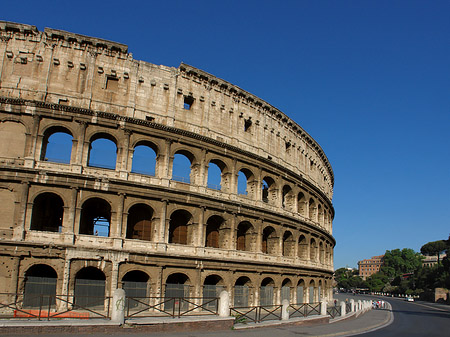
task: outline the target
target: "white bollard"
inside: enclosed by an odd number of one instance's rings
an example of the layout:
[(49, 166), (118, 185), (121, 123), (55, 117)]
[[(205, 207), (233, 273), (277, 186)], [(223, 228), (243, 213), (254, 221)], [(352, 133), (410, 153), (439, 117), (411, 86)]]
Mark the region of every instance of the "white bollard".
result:
[(125, 292), (123, 289), (119, 288), (115, 289), (112, 301), (111, 321), (116, 322), (122, 324), (124, 324), (125, 316)]
[(219, 301), (218, 305), (219, 317), (229, 317), (230, 313), (230, 299), (229, 294), (226, 290), (222, 290), (220, 294)]
[(346, 315), (346, 303), (343, 301), (340, 302), (341, 312), (341, 317), (345, 317)]
[(353, 312), (357, 311), (355, 309), (355, 303), (354, 299), (350, 299), (351, 307), (351, 311)]
[(320, 315), (325, 316), (327, 316), (327, 301), (323, 300), (322, 302), (321, 300), (321, 306)]
[(284, 320), (289, 320), (289, 300), (285, 299), (282, 302), (282, 312), (281, 319)]
[(357, 305), (357, 310), (360, 311), (362, 310), (362, 304), (361, 300), (358, 300)]

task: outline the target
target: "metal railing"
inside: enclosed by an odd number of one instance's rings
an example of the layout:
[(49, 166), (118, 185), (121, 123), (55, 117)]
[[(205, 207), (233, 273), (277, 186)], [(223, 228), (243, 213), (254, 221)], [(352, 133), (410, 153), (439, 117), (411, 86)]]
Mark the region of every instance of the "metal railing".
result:
[(341, 315), (341, 311), (340, 306), (333, 306), (331, 307), (327, 307), (327, 314), (332, 318), (334, 318)]
[(346, 303), (345, 307), (346, 309), (346, 313), (348, 313), (352, 311), (352, 304), (350, 303)]
[(195, 316), (196, 315), (218, 315), (218, 298), (192, 297), (127, 297), (125, 318), (157, 317), (166, 316), (174, 318), (178, 318), (185, 315)]
[(289, 307), (289, 318), (294, 317), (305, 317), (313, 315), (320, 315), (321, 305), (321, 303), (300, 303), (296, 304), (290, 304)]
[[(82, 296), (64, 295), (47, 295), (41, 294), (31, 295), (4, 293), (0, 293), (0, 318), (19, 318), (36, 319), (40, 320), (44, 319), (48, 320), (52, 319), (71, 318), (85, 319), (96, 318), (102, 318), (109, 319), (110, 315), (111, 297)], [(79, 305), (80, 299), (83, 305)]]

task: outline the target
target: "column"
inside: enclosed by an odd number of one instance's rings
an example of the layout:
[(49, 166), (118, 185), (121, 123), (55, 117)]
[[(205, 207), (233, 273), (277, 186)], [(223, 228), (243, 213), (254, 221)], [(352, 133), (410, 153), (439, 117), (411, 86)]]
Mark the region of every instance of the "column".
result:
[(83, 121), (77, 121), (79, 124), (79, 136), (78, 145), (76, 151), (75, 162), (74, 164), (82, 166), (83, 164), (83, 155), (85, 144), (85, 138), (86, 134), (87, 122)]
[(198, 221), (197, 230), (196, 240), (194, 240), (195, 245), (199, 247), (203, 247), (205, 245), (204, 242), (205, 242), (204, 237), (204, 227), (205, 229), (204, 218), (205, 208), (204, 206), (200, 206), (199, 217)]
[(262, 229), (264, 224), (264, 220), (261, 218), (260, 217), (256, 223), (257, 227), (257, 230), (256, 244), (255, 251), (257, 252), (262, 252)]
[(159, 227), (157, 230), (157, 236), (155, 241), (158, 242), (162, 243), (166, 243), (168, 242), (168, 238), (166, 238), (166, 217), (168, 200), (164, 199), (162, 200), (161, 201), (161, 205), (160, 218)]
[(124, 143), (122, 147), (121, 148), (121, 154), (119, 159), (119, 155), (117, 159), (118, 162), (116, 166), (117, 167), (119, 168), (120, 172), (120, 177), (123, 179), (127, 179), (129, 171), (128, 168), (128, 161), (130, 153), (129, 145), (130, 141), (130, 137), (132, 133), (132, 131), (128, 129), (123, 129), (124, 135)]
[(36, 148), (37, 138), (40, 122), (41, 117), (39, 115), (35, 114), (33, 116), (33, 124), (31, 134), (26, 134), (26, 145), (25, 153), (26, 153), (24, 166), (27, 167), (34, 167), (34, 163), (36, 159), (35, 157), (36, 155)]
[(30, 186), (28, 181), (22, 181), (21, 184), (21, 198), (19, 206), (19, 211), (17, 224), (18, 224), (14, 229), (13, 236), (14, 240), (23, 240), (25, 235), (25, 224), (27, 208), (28, 196), (29, 190), (29, 186)]

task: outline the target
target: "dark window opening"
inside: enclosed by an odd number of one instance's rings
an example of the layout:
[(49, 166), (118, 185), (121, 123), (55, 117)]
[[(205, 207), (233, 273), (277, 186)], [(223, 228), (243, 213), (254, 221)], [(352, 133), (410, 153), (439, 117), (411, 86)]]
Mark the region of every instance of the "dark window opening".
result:
[(131, 172), (146, 175), (155, 176), (156, 164), (157, 152), (157, 148), (154, 144), (145, 142), (146, 143), (141, 143), (135, 146), (132, 161), (132, 167)]
[(75, 278), (74, 299), (76, 305), (81, 307), (88, 308), (104, 309), (105, 288), (105, 282), (106, 278), (104, 273), (100, 270), (94, 267), (87, 267), (80, 270), (77, 274)]
[(118, 85), (119, 81), (117, 77), (109, 76), (107, 78), (106, 85), (106, 89), (111, 90), (116, 90), (118, 89)]
[(236, 250), (246, 251), (250, 251), (252, 242), (250, 241), (252, 240), (251, 236), (252, 226), (249, 222), (243, 222), (238, 225), (237, 234)]
[(126, 307), (133, 308), (141, 308), (143, 309), (147, 306), (141, 302), (146, 301), (147, 293), (149, 276), (145, 272), (134, 270), (126, 273), (122, 279), (122, 287), (126, 294)]
[(290, 142), (286, 142), (285, 145), (285, 149), (288, 150), (290, 149), (291, 145), (291, 143)]
[(194, 102), (194, 98), (191, 96), (184, 96), (184, 109), (189, 110), (190, 110)]
[(40, 160), (67, 164), (70, 163), (72, 146), (73, 137), (67, 130), (60, 128), (52, 128), (46, 132), (43, 140)]
[(249, 131), (250, 128), (252, 124), (251, 118), (247, 119), (245, 119), (244, 122), (244, 130), (245, 132)]
[(127, 238), (144, 240), (151, 241), (152, 237), (152, 222), (153, 210), (148, 206), (143, 204), (139, 204), (131, 207), (128, 213), (129, 213), (127, 223)]
[(47, 307), (55, 305), (57, 274), (53, 268), (47, 265), (39, 264), (29, 268), (25, 274), (25, 279), (23, 305), (25, 307), (36, 307), (43, 306)]
[(188, 225), (192, 217), (187, 211), (178, 210), (171, 215), (169, 227), (169, 243), (182, 244), (186, 245), (188, 242)]
[(55, 232), (61, 232), (62, 228), (63, 210), (64, 205), (62, 199), (58, 195), (51, 193), (43, 193), (35, 198), (33, 206), (32, 215), (31, 225), (30, 229), (35, 230)]
[(106, 134), (100, 134), (92, 138), (89, 151), (88, 166), (95, 167), (110, 169), (114, 170), (116, 166), (117, 148), (115, 140), (110, 136)]
[(102, 199), (98, 198), (92, 198), (85, 202), (83, 205), (81, 213), (80, 234), (97, 235), (95, 236), (109, 237), (109, 232), (111, 216), (111, 208), (108, 202)]

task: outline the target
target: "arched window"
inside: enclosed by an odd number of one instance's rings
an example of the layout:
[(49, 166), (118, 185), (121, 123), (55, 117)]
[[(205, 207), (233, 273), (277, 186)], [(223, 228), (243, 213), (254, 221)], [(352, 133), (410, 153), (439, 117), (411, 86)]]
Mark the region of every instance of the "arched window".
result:
[(54, 306), (56, 293), (57, 275), (56, 271), (50, 266), (42, 264), (32, 265), (26, 272), (25, 277), (23, 307), (41, 307), (48, 308), (49, 305)]
[(322, 264), (326, 263), (325, 262), (324, 257), (325, 259), (325, 249), (322, 241), (321, 243), (320, 241), (319, 246), (319, 262)]
[(246, 195), (250, 198), (254, 199), (257, 191), (259, 188), (258, 183), (255, 178), (253, 174), (249, 169), (243, 168), (239, 171), (238, 176), (238, 194), (242, 195)]
[(137, 270), (127, 272), (122, 279), (122, 288), (124, 289), (128, 303), (127, 302), (127, 307), (132, 308), (142, 308), (146, 307), (140, 302), (145, 302), (148, 296), (149, 284), (149, 276), (145, 272)]
[(310, 241), (310, 260), (314, 262), (317, 262), (318, 254), (318, 249), (316, 241), (315, 241), (313, 237)]
[(63, 214), (63, 210), (64, 204), (61, 198), (57, 195), (53, 193), (43, 193), (38, 196), (34, 199), (32, 214), (31, 225), (30, 229), (34, 230), (56, 232), (61, 232), (62, 226)]
[(185, 151), (180, 151), (175, 153), (173, 161), (172, 180), (187, 183), (191, 183), (191, 168), (193, 156), (189, 152)]
[(290, 303), (291, 294), (292, 282), (288, 279), (284, 279), (282, 283), (281, 294), (281, 300), (288, 300)]
[(311, 280), (309, 284), (309, 303), (314, 303), (316, 299), (315, 296), (315, 284), (314, 280)]
[(275, 181), (270, 177), (266, 177), (263, 179), (262, 186), (262, 201), (263, 201), (270, 204), (275, 204), (276, 200), (276, 196)]
[(297, 303), (304, 303), (305, 297), (304, 292), (305, 294), (306, 289), (304, 280), (300, 279), (297, 285), (297, 290), (296, 288), (297, 294)]
[(247, 307), (249, 304), (249, 287), (251, 286), (251, 282), (249, 278), (245, 276), (242, 276), (236, 280), (234, 287), (234, 307)]
[(189, 212), (182, 210), (176, 210), (171, 216), (169, 226), (169, 243), (182, 244), (186, 245), (190, 242), (188, 230), (188, 226), (193, 216)]
[(288, 209), (288, 210), (292, 209), (293, 204), (292, 195), (292, 190), (290, 186), (286, 185), (284, 187), (283, 185), (282, 196), (282, 207)]
[(180, 309), (186, 310), (190, 303), (183, 299), (189, 297), (189, 278), (185, 274), (179, 273), (175, 273), (168, 276), (165, 286), (165, 310), (177, 310), (180, 305)]
[(105, 291), (105, 282), (106, 278), (104, 273), (100, 270), (94, 267), (85, 267), (80, 270), (76, 275), (75, 279), (74, 298), (75, 304), (81, 307), (87, 308), (104, 309)]
[(283, 236), (283, 256), (294, 256), (294, 244), (295, 242), (292, 234), (290, 231), (286, 231)]
[(238, 250), (247, 251), (251, 251), (253, 247), (253, 227), (249, 222), (245, 221), (239, 224), (237, 230), (237, 240), (236, 249)]
[(102, 199), (98, 198), (92, 198), (84, 202), (81, 213), (81, 219), (79, 233), (84, 234), (108, 237), (109, 235), (111, 216), (111, 208), (108, 202)]
[(222, 161), (218, 160), (211, 160), (209, 163), (208, 168), (208, 172), (207, 187), (211, 189), (220, 190), (221, 190), (223, 186), (222, 179), (223, 174), (226, 167), (224, 163)]
[(248, 179), (244, 172), (241, 170), (240, 172), (239, 170), (238, 176), (237, 193), (241, 195), (246, 195), (248, 194), (247, 189), (247, 185)]
[(317, 221), (316, 206), (314, 199), (310, 198), (309, 203), (309, 216), (310, 220), (315, 221)]
[(88, 166), (104, 168), (110, 169), (114, 170), (116, 166), (117, 154), (117, 147), (115, 139), (111, 136), (107, 134), (99, 134), (94, 136), (91, 140), (89, 153)]
[(216, 275), (210, 275), (205, 278), (203, 289), (203, 305), (211, 310), (215, 309), (217, 304), (217, 299), (220, 295), (220, 294), (224, 289), (224, 284), (223, 280), (220, 276)]
[(70, 163), (72, 147), (73, 138), (71, 134), (67, 129), (63, 128), (50, 128), (44, 135), (41, 153), (41, 160), (52, 162), (63, 163)]
[(132, 166), (131, 172), (136, 173), (152, 176), (155, 176), (157, 149), (155, 145), (151, 143), (146, 142), (142, 142), (137, 144), (134, 149), (133, 155)]
[(268, 254), (275, 255), (277, 251), (277, 248), (278, 238), (275, 231), (273, 227), (269, 226), (268, 226), (263, 229), (262, 245), (262, 252)]
[(305, 236), (302, 233), (299, 238), (298, 245), (298, 257), (305, 260), (308, 259), (308, 243)]
[(301, 192), (299, 192), (297, 198), (297, 206), (298, 210), (297, 210), (300, 215), (305, 216), (306, 216), (306, 200), (305, 195)]
[(128, 212), (127, 229), (127, 233), (126, 237), (132, 239), (137, 239), (151, 241), (152, 239), (152, 222), (153, 212), (152, 208), (144, 204), (136, 204), (131, 207)]
[(263, 306), (273, 305), (274, 289), (274, 281), (270, 278), (266, 278), (262, 281), (260, 289), (260, 305)]
[(222, 217), (214, 215), (209, 218), (206, 225), (206, 240), (205, 245), (206, 247), (221, 248), (221, 242), (223, 246), (224, 240), (223, 228), (222, 230), (220, 226), (224, 223), (224, 219)]

